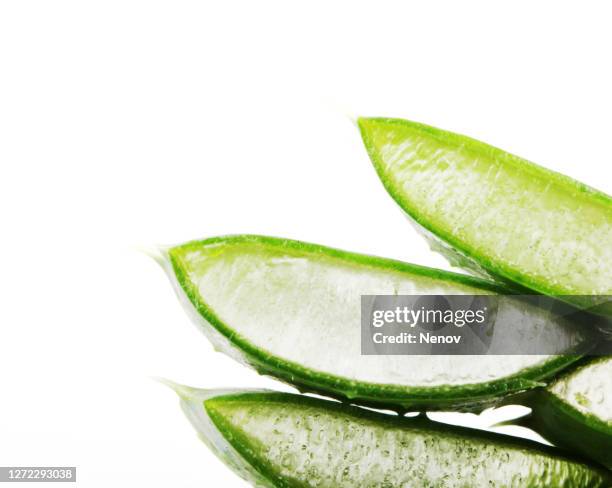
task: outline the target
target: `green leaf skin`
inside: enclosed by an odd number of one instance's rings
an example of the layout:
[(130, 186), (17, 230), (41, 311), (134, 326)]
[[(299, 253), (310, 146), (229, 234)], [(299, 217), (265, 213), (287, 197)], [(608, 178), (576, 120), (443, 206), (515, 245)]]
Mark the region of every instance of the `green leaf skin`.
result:
[[(478, 294), (505, 293), (505, 288), (476, 278), (381, 258), (357, 254), (291, 240), (257, 236), (239, 235), (192, 242), (168, 249), (164, 263), (179, 297), (194, 320), (217, 348), (262, 373), (273, 376), (302, 390), (315, 392), (361, 404), (404, 410), (481, 410), (507, 395), (542, 385), (542, 381), (578, 359), (578, 355), (538, 356), (361, 356), (361, 294)], [(560, 319), (553, 322), (536, 308), (516, 303), (527, 319), (507, 332), (528, 329), (528, 333), (555, 334), (563, 327), (575, 327)]]
[(473, 271), (483, 270), (492, 276), (547, 295), (566, 297), (566, 301), (582, 308), (596, 307), (598, 313), (612, 317), (612, 198), (583, 184), (476, 140), (464, 136), (406, 120), (383, 118), (360, 118), (358, 123), (365, 146), (382, 183), (399, 206), (431, 237), (441, 241), (434, 247), (450, 258), (451, 263)]
[(408, 418), (379, 413), (339, 403), (290, 394), (267, 392), (209, 392), (176, 386), (183, 409), (201, 437), (226, 464), (254, 486), (271, 488), (435, 488), (510, 487), (603, 488), (612, 486), (612, 475), (606, 470), (575, 459), (553, 448), (530, 441), (437, 423), (422, 417)]
[[(568, 373), (563, 374), (545, 389), (533, 390), (517, 402), (533, 409), (529, 416), (519, 419), (515, 423), (531, 428), (554, 444), (582, 454), (587, 457), (597, 461), (612, 470), (612, 356), (600, 357), (580, 365)], [(511, 399), (505, 403), (513, 403)]]

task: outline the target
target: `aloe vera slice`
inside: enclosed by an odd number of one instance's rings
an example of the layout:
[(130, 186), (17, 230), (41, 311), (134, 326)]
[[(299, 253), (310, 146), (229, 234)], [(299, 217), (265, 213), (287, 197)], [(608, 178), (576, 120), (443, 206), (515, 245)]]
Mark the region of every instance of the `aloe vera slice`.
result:
[[(604, 356), (587, 362), (560, 376), (545, 389), (539, 389), (524, 395), (519, 402), (532, 408), (531, 414), (516, 421), (515, 423), (531, 428), (556, 445), (571, 449), (595, 460), (612, 469), (612, 356)], [(513, 403), (511, 399), (506, 403)]]
[[(567, 301), (581, 307), (599, 306), (606, 315), (612, 314), (609, 298), (612, 292), (612, 198), (581, 183), (471, 138), (406, 120), (382, 118), (361, 118), (358, 122), (365, 145), (376, 170), (386, 189), (405, 212), (436, 241), (433, 247), (442, 252), (455, 264), (513, 282), (535, 291), (554, 296), (566, 296)], [(586, 297), (593, 295), (606, 296), (599, 301)]]
[(574, 459), (552, 448), (530, 441), (436, 423), (424, 418), (407, 418), (383, 414), (329, 401), (289, 394), (268, 392), (212, 392), (176, 386), (184, 411), (202, 439), (231, 468), (254, 486), (292, 488), (346, 488), (369, 487), (375, 488), (446, 487), (531, 487), (584, 488), (611, 487), (612, 475), (605, 470)]
[[(494, 403), (504, 395), (538, 386), (540, 381), (576, 360), (576, 355), (546, 356), (361, 356), (360, 298), (362, 294), (489, 294), (504, 290), (498, 286), (475, 278), (371, 256), (361, 255), (301, 242), (267, 237), (245, 235), (214, 238), (187, 243), (167, 250), (164, 262), (180, 298), (195, 321), (218, 349), (266, 374), (274, 376), (303, 390), (313, 391), (357, 402), (400, 409), (478, 409)], [(529, 319), (516, 325), (550, 338), (569, 323), (551, 322), (548, 315), (539, 316), (537, 308), (515, 303)]]

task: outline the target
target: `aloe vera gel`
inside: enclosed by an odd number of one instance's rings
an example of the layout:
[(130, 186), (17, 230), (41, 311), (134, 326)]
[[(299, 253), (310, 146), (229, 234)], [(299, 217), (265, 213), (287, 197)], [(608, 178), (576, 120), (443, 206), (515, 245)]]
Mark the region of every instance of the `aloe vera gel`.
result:
[(257, 486), (340, 488), (367, 487), (499, 487), (549, 487), (570, 488), (609, 487), (612, 479), (609, 472), (533, 442), (435, 423), (423, 418), (402, 418), (372, 412), (333, 402), (295, 395), (266, 392), (210, 392), (176, 386), (184, 410), (199, 434), (224, 461), (241, 476)]
[[(503, 287), (467, 276), (285, 239), (244, 235), (215, 238), (188, 243), (168, 250), (166, 267), (180, 297), (203, 332), (222, 350), (259, 370), (304, 389), (371, 404), (400, 409), (444, 409), (477, 410), (492, 404), (505, 395), (538, 386), (540, 381), (579, 358), (575, 355), (530, 355), (486, 356), (463, 356), (361, 355), (360, 298), (363, 294), (399, 295), (404, 294), (492, 294), (505, 291)], [(520, 315), (527, 318), (508, 327), (508, 332), (530, 334), (537, 330), (541, 337), (552, 340), (559, 329), (573, 325), (552, 318), (535, 307), (509, 300), (497, 315), (514, 314), (520, 308)]]
[[(531, 414), (519, 420), (515, 423), (531, 428), (553, 443), (586, 456), (612, 469), (612, 381), (612, 356), (605, 356), (582, 362), (576, 367), (561, 375), (546, 388), (537, 389), (527, 394), (519, 395), (517, 402), (533, 408)], [(510, 398), (507, 403), (513, 403)]]
[(478, 269), (505, 280), (545, 294), (566, 296), (577, 305), (585, 307), (601, 304), (589, 297), (604, 296), (610, 312), (609, 297), (612, 293), (612, 198), (581, 183), (471, 138), (407, 120), (380, 118), (359, 118), (359, 125), (366, 148), (377, 172), (387, 191), (407, 214), (423, 228), (428, 236), (442, 242), (435, 247), (451, 258), (453, 263), (472, 269)]
[[(202, 439), (231, 469), (254, 486), (277, 488), (549, 488), (612, 488), (612, 356), (584, 357), (612, 326), (612, 198), (585, 185), (476, 140), (414, 122), (383, 118), (360, 118), (358, 124), (368, 153), (385, 188), (431, 243), (453, 263), (484, 277), (480, 278), (288, 239), (251, 235), (221, 236), (165, 248), (159, 258), (188, 314), (217, 349), (259, 372), (294, 386), (301, 392), (328, 396), (327, 400), (305, 395), (243, 390), (200, 390), (171, 384), (180, 397), (182, 408)], [(423, 412), (444, 410), (474, 412), (508, 403), (531, 407), (531, 414), (511, 422), (533, 428), (553, 445), (430, 421)], [(461, 329), (494, 354), (446, 353), (465, 336), (439, 334), (438, 323), (421, 332), (427, 346), (434, 344), (440, 354), (405, 353), (413, 338), (410, 327), (422, 325), (438, 313), (442, 324)], [(521, 349), (499, 354), (498, 345), (561, 345), (550, 352)], [(423, 304), (449, 297), (454, 306), (432, 311)], [(490, 329), (479, 330), (491, 313), (495, 320)], [(364, 408), (391, 409), (399, 415)], [(414, 418), (403, 416), (408, 411), (422, 413)], [(495, 307), (483, 306), (497, 298)]]

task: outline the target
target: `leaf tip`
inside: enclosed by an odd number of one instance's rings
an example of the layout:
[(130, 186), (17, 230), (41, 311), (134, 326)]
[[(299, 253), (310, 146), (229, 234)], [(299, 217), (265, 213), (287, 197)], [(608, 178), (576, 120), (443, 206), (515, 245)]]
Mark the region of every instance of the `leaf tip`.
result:
[(172, 390), (182, 399), (184, 399), (192, 397), (195, 389), (184, 385), (179, 384), (173, 381), (166, 378), (160, 377), (152, 377), (152, 379), (168, 387)]
[(161, 266), (165, 267), (167, 261), (168, 251), (169, 247), (165, 246), (135, 246), (134, 249), (139, 252), (151, 258)]

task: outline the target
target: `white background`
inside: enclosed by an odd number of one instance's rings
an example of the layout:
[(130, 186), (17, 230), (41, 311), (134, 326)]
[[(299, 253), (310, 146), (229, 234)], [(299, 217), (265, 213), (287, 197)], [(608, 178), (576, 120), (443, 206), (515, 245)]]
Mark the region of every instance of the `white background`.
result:
[[(258, 233), (285, 236), (442, 267), (447, 263), (427, 249), (377, 181), (352, 120), (357, 114), (400, 116), (471, 135), (612, 193), (611, 8), (607, 2), (395, 2), (177, 1), (4, 1), (0, 5), (0, 150), (1, 266), (0, 297), (0, 465), (78, 465), (81, 487), (139, 486), (160, 487), (246, 486), (202, 445), (185, 419), (172, 392), (149, 378), (159, 376), (202, 387), (277, 385), (215, 352), (185, 316), (160, 268), (137, 248), (227, 233)], [(483, 427), (496, 415), (464, 420)]]

